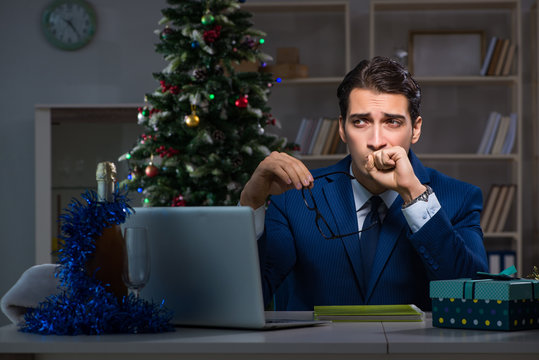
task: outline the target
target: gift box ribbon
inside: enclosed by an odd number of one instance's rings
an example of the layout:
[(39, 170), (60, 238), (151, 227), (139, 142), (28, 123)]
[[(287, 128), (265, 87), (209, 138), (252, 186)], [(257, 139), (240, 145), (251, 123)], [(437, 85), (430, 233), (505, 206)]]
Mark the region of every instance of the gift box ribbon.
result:
[(463, 299), (475, 299), (475, 290), (476, 284), (481, 282), (502, 281), (516, 281), (520, 282), (529, 283), (531, 287), (531, 299), (535, 299), (534, 284), (538, 281), (527, 279), (514, 278), (510, 276), (517, 272), (514, 265), (510, 267), (497, 274), (488, 273), (484, 272), (477, 272), (477, 274), (480, 279), (476, 279), (468, 280), (463, 282)]
[(518, 279), (511, 276), (512, 275), (516, 273), (517, 271), (514, 265), (511, 265), (513, 266), (507, 268), (501, 272), (497, 274), (488, 273), (484, 272), (477, 272), (477, 276), (482, 279), (503, 280), (513, 280)]

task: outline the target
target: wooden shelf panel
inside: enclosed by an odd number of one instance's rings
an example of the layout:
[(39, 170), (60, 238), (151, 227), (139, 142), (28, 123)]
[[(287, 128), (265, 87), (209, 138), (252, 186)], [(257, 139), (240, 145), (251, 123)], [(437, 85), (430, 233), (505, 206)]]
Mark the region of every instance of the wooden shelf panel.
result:
[(34, 109), (48, 109), (51, 113), (52, 124), (67, 123), (137, 123), (137, 109), (145, 104), (121, 104), (99, 105), (88, 105), (73, 104), (71, 105), (36, 105)]
[(484, 238), (511, 238), (515, 240), (517, 240), (520, 236), (520, 234), (516, 232), (486, 232), (482, 235), (484, 235)]
[(299, 78), (289, 79), (283, 78), (281, 82), (275, 86), (286, 85), (299, 85), (306, 84), (310, 85), (321, 84), (339, 84), (342, 80), (343, 77), (310, 77), (306, 78)]
[(438, 1), (428, 0), (410, 0), (406, 1), (394, 0), (375, 0), (371, 3), (375, 11), (410, 11), (449, 10), (479, 10), (481, 11), (493, 9), (515, 9), (517, 6), (517, 1), (513, 0), (442, 0)]
[(343, 11), (348, 6), (348, 2), (342, 1), (321, 2), (319, 1), (295, 2), (290, 2), (277, 1), (273, 2), (262, 2), (256, 3), (248, 2), (241, 5), (242, 9), (254, 12), (266, 12), (270, 13), (281, 12), (316, 12), (339, 11)]
[(419, 76), (414, 78), (421, 84), (427, 84), (442, 85), (446, 84), (451, 85), (455, 84), (474, 85), (511, 85), (518, 84), (518, 80), (519, 80), (517, 76)]

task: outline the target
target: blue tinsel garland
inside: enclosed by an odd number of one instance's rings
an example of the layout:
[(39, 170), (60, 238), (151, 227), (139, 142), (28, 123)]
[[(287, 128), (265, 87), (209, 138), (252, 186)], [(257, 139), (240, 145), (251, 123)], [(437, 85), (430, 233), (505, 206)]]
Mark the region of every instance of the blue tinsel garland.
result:
[(115, 191), (114, 201), (109, 203), (99, 203), (97, 195), (94, 191), (86, 191), (82, 196), (86, 203), (82, 203), (75, 198), (68, 206), (67, 212), (61, 215), (59, 219), (62, 223), (61, 248), (58, 252), (60, 265), (56, 275), (60, 279), (59, 293), (48, 297), (45, 301), (41, 302), (37, 308), (29, 309), (25, 315), (25, 321), (19, 329), (24, 332), (63, 335), (126, 333), (151, 333), (175, 330), (170, 323), (172, 312), (166, 309), (163, 304), (155, 304), (133, 296), (125, 296), (120, 302), (107, 288), (108, 284), (103, 284), (94, 277), (87, 274), (84, 266), (95, 251), (95, 238), (100, 235), (107, 224), (121, 224), (133, 210), (128, 204), (126, 193)]

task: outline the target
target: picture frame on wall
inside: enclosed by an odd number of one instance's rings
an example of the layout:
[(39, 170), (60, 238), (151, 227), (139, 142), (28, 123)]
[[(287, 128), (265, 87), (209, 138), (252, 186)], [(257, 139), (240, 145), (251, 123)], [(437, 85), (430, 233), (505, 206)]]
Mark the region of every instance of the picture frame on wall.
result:
[(485, 51), (485, 35), (483, 30), (415, 30), (409, 32), (408, 70), (415, 76), (474, 76), (479, 75)]

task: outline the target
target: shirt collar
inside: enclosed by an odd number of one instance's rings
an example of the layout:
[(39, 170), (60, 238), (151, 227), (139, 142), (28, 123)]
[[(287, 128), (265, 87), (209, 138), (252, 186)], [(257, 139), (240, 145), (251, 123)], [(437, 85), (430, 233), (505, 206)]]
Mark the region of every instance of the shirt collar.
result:
[[(365, 204), (374, 194), (370, 193), (367, 189), (356, 180), (351, 181), (356, 210), (361, 209)], [(378, 195), (382, 198), (382, 199), (388, 210), (398, 196), (398, 192), (389, 189)], [(352, 170), (352, 164), (349, 169), (351, 175), (354, 176)]]

